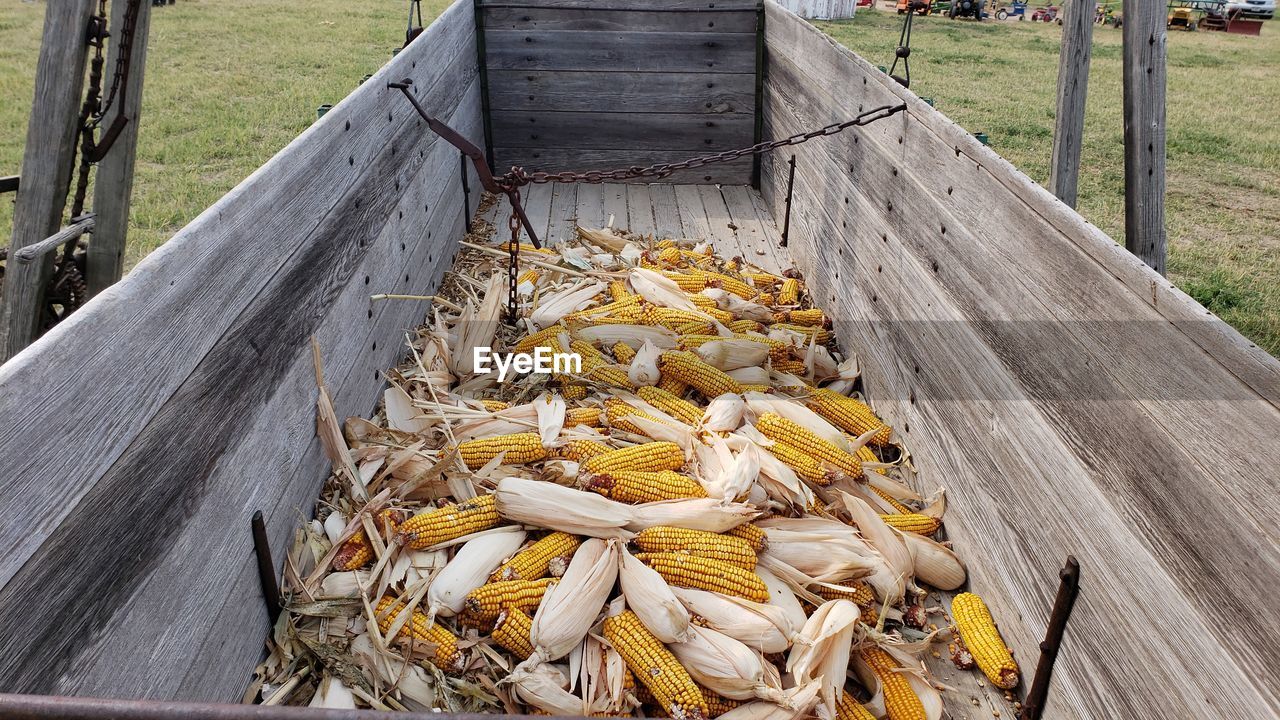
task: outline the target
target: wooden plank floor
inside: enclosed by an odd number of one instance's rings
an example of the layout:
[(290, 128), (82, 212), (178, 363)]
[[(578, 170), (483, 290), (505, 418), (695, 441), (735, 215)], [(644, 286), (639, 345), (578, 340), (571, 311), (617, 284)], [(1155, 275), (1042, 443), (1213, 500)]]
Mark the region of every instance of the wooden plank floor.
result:
[[(533, 185), (523, 192), (526, 212), (544, 244), (552, 245), (570, 238), (576, 224), (588, 227), (609, 225), (635, 233), (658, 237), (692, 238), (709, 241), (724, 258), (738, 256), (767, 271), (778, 272), (791, 267), (777, 227), (756, 190), (746, 186), (686, 185), (657, 184), (649, 185), (595, 184), (567, 185), (557, 184)], [(505, 232), (511, 206), (504, 196), (483, 216)], [(522, 233), (522, 241), (528, 242), (528, 236)]]

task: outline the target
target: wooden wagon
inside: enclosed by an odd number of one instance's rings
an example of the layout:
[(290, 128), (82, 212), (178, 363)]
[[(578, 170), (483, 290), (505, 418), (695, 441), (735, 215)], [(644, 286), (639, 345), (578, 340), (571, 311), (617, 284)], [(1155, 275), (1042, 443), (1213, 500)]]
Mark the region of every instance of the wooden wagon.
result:
[[(482, 0), (453, 6), (369, 81), (111, 288), (0, 369), (0, 692), (0, 715), (24, 717), (230, 717), (250, 708), (104, 703), (64, 697), (236, 702), (261, 654), (267, 621), (252, 549), (249, 517), (261, 510), (276, 549), (311, 508), (328, 466), (315, 432), (316, 383), (310, 339), (316, 338), (339, 417), (368, 413), (427, 302), (370, 300), (373, 293), (430, 294), (451, 262), (467, 213), (457, 150), (430, 133), (391, 82), (409, 77), (422, 104), (490, 153), (496, 168), (578, 169), (639, 165), (747, 145), (849, 118), (877, 105), (906, 103), (905, 113), (767, 156), (687, 171), (654, 185), (540, 185), (525, 194), (534, 224), (549, 240), (610, 217), (631, 231), (703, 238), (766, 267), (799, 269), (833, 317), (844, 348), (861, 358), (866, 393), (911, 446), (924, 490), (951, 489), (950, 535), (1022, 663), (1033, 664), (1065, 555), (1078, 557), (1084, 580), (1050, 688), (1048, 718), (1276, 717), (1280, 706), (1280, 626), (1270, 616), (1279, 587), (1280, 365), (908, 90), (772, 2), (749, 0), (636, 0), (613, 4), (574, 0)], [(953, 717), (990, 717), (1003, 701), (972, 684), (948, 696)], [(788, 246), (779, 243), (791, 153), (796, 166)]]

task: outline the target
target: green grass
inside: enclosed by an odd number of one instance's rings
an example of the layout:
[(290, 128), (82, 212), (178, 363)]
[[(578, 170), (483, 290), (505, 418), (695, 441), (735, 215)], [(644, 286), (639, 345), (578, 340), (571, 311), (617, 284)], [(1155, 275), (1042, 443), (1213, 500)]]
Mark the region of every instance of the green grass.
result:
[[(403, 39), (405, 3), (395, 0), (178, 0), (177, 5), (154, 9), (127, 263), (132, 266), (285, 145), (315, 119), (315, 106), (339, 101), (364, 76), (379, 68)], [(1280, 104), (1280, 23), (1273, 23), (1259, 39), (1210, 33), (1174, 33), (1169, 37), (1168, 222), (1171, 247), (1170, 275), (1180, 286), (1275, 355), (1280, 353), (1280, 128), (1275, 113)], [(913, 53), (914, 89), (970, 130), (987, 132), (995, 149), (1041, 183), (1047, 178), (1053, 124), (1059, 28), (1055, 24), (957, 21), (917, 17)], [(1119, 30), (1096, 28), (1080, 191), (1080, 212), (1118, 240), (1123, 240), (1123, 168)], [(45, 3), (0, 0), (0, 175), (16, 173), (20, 165)], [(862, 10), (854, 21), (818, 24), (842, 42), (878, 64), (890, 61), (900, 27), (898, 15)], [(0, 197), (0, 237), (9, 237), (13, 194)], [(448, 0), (427, 0), (423, 14), (434, 18)]]
[[(1170, 247), (1169, 276), (1181, 288), (1274, 355), (1280, 355), (1280, 145), (1280, 21), (1266, 24), (1260, 38), (1205, 32), (1171, 32), (1168, 39), (1167, 170), (1167, 223)], [(1054, 122), (1060, 26), (1042, 23), (951, 20), (944, 17), (916, 17), (912, 45), (912, 88), (918, 95), (934, 97), (937, 108), (972, 132), (987, 132), (992, 148), (1040, 183), (1047, 184)], [(1080, 213), (1121, 243), (1124, 235), (1124, 200), (1121, 31), (1095, 25), (1078, 202)], [(902, 20), (891, 11), (860, 11), (854, 20), (816, 23), (821, 29), (876, 64), (891, 64)]]
[[(305, 2), (269, 0), (178, 0), (176, 5), (154, 8), (149, 42), (127, 263), (131, 267), (277, 152), (315, 120), (317, 105), (337, 102), (388, 60), (393, 49), (403, 43), (407, 4), (398, 0), (309, 0)], [(18, 173), (30, 109), (45, 3), (0, 0), (0, 176)], [(14, 194), (0, 195), (0, 238), (10, 236)], [(428, 21), (448, 5), (447, 0), (426, 0), (423, 15)]]

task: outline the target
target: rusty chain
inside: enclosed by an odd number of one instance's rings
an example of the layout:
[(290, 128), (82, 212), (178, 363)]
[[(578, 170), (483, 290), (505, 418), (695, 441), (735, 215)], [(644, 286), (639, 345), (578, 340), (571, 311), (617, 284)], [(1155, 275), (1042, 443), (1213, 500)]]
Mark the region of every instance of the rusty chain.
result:
[[(518, 214), (513, 211), (510, 216), (508, 225), (511, 233), (509, 248), (508, 286), (509, 291), (508, 306), (508, 322), (514, 325), (519, 318), (518, 297), (519, 256), (520, 248), (519, 240), (522, 224)], [(513, 207), (518, 205), (520, 197), (519, 188), (514, 188), (509, 194)]]
[(642, 178), (660, 179), (682, 170), (693, 169), (746, 156), (768, 152), (783, 147), (796, 145), (818, 137), (834, 135), (852, 127), (865, 125), (891, 116), (906, 109), (905, 103), (894, 106), (881, 106), (865, 112), (850, 120), (831, 124), (818, 129), (793, 135), (783, 139), (758, 143), (750, 146), (692, 158), (680, 162), (628, 167), (605, 171), (563, 172), (528, 172), (520, 167), (515, 167), (496, 180), (505, 189), (518, 188), (526, 185), (551, 182), (572, 183), (599, 183)]

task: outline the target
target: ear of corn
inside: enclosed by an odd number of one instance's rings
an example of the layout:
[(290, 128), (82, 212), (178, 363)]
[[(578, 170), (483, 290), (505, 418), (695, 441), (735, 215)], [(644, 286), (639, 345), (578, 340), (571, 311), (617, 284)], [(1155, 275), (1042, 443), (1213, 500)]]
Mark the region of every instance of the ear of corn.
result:
[(800, 284), (799, 280), (795, 278), (787, 278), (783, 282), (777, 298), (777, 304), (787, 306), (797, 304), (799, 300)]
[(636, 297), (627, 286), (626, 282), (622, 280), (614, 280), (609, 282), (607, 289), (611, 299), (616, 302), (623, 299)]
[(493, 495), (482, 495), (459, 504), (452, 504), (413, 516), (398, 528), (397, 537), (412, 549), (422, 549), (495, 527), (499, 524), (500, 520)]
[(581, 544), (581, 539), (576, 536), (562, 532), (552, 532), (515, 555), (496, 570), (490, 578), (490, 582), (518, 580), (537, 580), (548, 574), (554, 561), (561, 559), (564, 567)]
[[(361, 528), (350, 538), (343, 545), (335, 556), (333, 562), (333, 568), (338, 571), (348, 571), (360, 568), (372, 560), (374, 556), (374, 551), (365, 531)], [(391, 509), (385, 509), (379, 515), (375, 523), (380, 531), (390, 534), (396, 534), (403, 512)]]
[(875, 716), (866, 707), (861, 704), (851, 695), (845, 690), (838, 699), (836, 707), (836, 720), (876, 720)]
[(511, 406), (509, 403), (502, 401), (490, 399), (482, 399), (481, 402), (485, 409), (491, 412), (496, 412), (507, 409)]
[(816, 459), (826, 462), (851, 475), (855, 478), (862, 478), (863, 472), (858, 459), (807, 429), (794, 422), (774, 413), (765, 413), (759, 417), (756, 426), (759, 431), (771, 440), (792, 446)]
[(767, 547), (767, 535), (765, 531), (758, 526), (752, 523), (745, 523), (726, 531), (726, 535), (737, 537), (746, 541), (755, 552), (759, 553), (764, 551)]
[(807, 338), (814, 338), (819, 345), (825, 345), (831, 341), (833, 335), (830, 331), (817, 327), (811, 327), (786, 323), (774, 323), (770, 328), (791, 331), (803, 335)]
[(556, 457), (580, 463), (588, 458), (608, 452), (610, 448), (602, 443), (592, 440), (579, 439), (568, 441), (556, 450)]
[(477, 470), (505, 451), (502, 465), (522, 464), (546, 459), (548, 453), (537, 433), (518, 433), (464, 441), (458, 444), (457, 449), (468, 469)]
[(709, 708), (699, 688), (669, 650), (644, 627), (634, 612), (628, 610), (618, 615), (606, 618), (603, 625), (603, 635), (618, 653), (635, 676), (653, 695), (662, 709), (676, 719), (703, 720), (708, 716)]
[(1008, 648), (1000, 636), (989, 610), (980, 597), (972, 593), (961, 593), (952, 600), (952, 614), (964, 642), (981, 670), (996, 687), (1009, 690), (1017, 685), (1019, 678), (1019, 669)]
[(741, 393), (742, 389), (740, 384), (724, 372), (704, 362), (691, 352), (683, 351), (670, 351), (662, 353), (659, 365), (662, 375), (687, 384), (700, 392), (705, 397), (711, 399), (727, 393)]
[(758, 555), (748, 542), (742, 538), (698, 530), (665, 526), (655, 526), (642, 531), (634, 539), (636, 546), (645, 552), (653, 553), (672, 552), (681, 552), (722, 562), (749, 570), (754, 570)]
[(659, 418), (627, 403), (617, 398), (611, 398), (605, 401), (605, 418), (609, 426), (628, 432), (643, 435), (647, 434), (643, 428), (631, 422), (629, 418), (638, 417), (657, 422), (665, 422)]
[(608, 474), (629, 471), (659, 472), (665, 470), (677, 470), (685, 464), (684, 453), (677, 444), (669, 442), (652, 442), (620, 449), (612, 450), (589, 458), (581, 463), (581, 471), (590, 474)]
[(936, 533), (941, 524), (940, 519), (916, 513), (906, 514), (883, 514), (879, 516), (887, 524), (901, 531), (914, 533), (926, 536), (930, 536)]
[(723, 593), (762, 603), (767, 602), (769, 598), (768, 588), (754, 572), (730, 564), (707, 558), (683, 553), (660, 553), (640, 553), (636, 556), (654, 569), (671, 585)]
[(679, 286), (679, 288), (687, 293), (696, 293), (704, 290), (707, 286), (707, 278), (696, 276), (682, 272), (664, 272), (663, 275), (672, 280)]
[(694, 425), (702, 418), (703, 410), (692, 403), (663, 389), (653, 386), (646, 386), (638, 389), (637, 394), (641, 399), (686, 424)]
[(787, 320), (794, 325), (806, 327), (820, 327), (824, 324), (826, 319), (822, 310), (815, 308), (813, 309), (799, 309), (790, 311), (786, 313)]
[[(424, 641), (434, 645), (433, 663), (443, 671), (459, 671), (462, 667), (462, 654), (458, 647), (458, 639), (445, 628), (438, 624), (429, 622), (425, 613), (414, 609), (409, 620), (403, 624), (399, 634), (406, 635), (417, 641)], [(388, 633), (399, 616), (407, 606), (390, 596), (384, 596), (375, 608), (375, 616), (379, 629), (383, 634)]]
[(529, 353), (539, 346), (544, 346), (556, 348), (557, 344), (556, 339), (560, 332), (564, 332), (565, 328), (559, 324), (555, 324), (523, 337), (511, 348), (514, 353)]
[(503, 608), (512, 607), (526, 610), (537, 607), (553, 580), (549, 579), (539, 580), (517, 580), (490, 582), (468, 593), (464, 602), (462, 618), (464, 623), (475, 626), (482, 626), (494, 621)]
[(879, 432), (871, 438), (869, 442), (876, 445), (883, 445), (889, 442), (892, 429), (877, 417), (870, 407), (859, 401), (829, 390), (820, 389), (813, 392), (807, 403), (808, 407), (837, 427), (855, 436), (859, 436), (879, 427)]
[(767, 450), (789, 467), (800, 477), (814, 484), (821, 486), (827, 486), (837, 478), (837, 474), (822, 465), (818, 458), (786, 442), (776, 440), (774, 445), (768, 446)]
[(927, 720), (927, 716), (922, 702), (912, 689), (908, 681), (898, 670), (901, 666), (886, 652), (875, 646), (861, 650), (861, 657), (882, 684), (886, 712), (889, 720)]
[(577, 426), (599, 427), (601, 423), (602, 409), (597, 406), (570, 408), (566, 412), (564, 424), (565, 428)]
[(668, 376), (662, 376), (656, 386), (661, 389), (676, 396), (683, 396), (688, 387), (687, 383)]
[(522, 660), (528, 659), (533, 653), (533, 648), (530, 638), (532, 618), (522, 610), (512, 607), (502, 609), (497, 618), (491, 636), (496, 642)]
[(869, 486), (873, 492), (874, 492), (899, 514), (913, 514), (914, 510), (902, 503), (886, 491), (878, 487), (873, 486)]
[(864, 582), (855, 582), (850, 585), (840, 585), (820, 584), (809, 588), (816, 594), (824, 600), (844, 599), (853, 602), (857, 605), (864, 608), (874, 604), (875, 598), (872, 588)]
[(636, 350), (625, 343), (618, 342), (613, 345), (611, 349), (616, 360), (622, 364), (630, 364), (636, 355)]
[(632, 504), (686, 498), (696, 498), (707, 497), (706, 490), (694, 479), (669, 470), (655, 472), (633, 471), (621, 471), (598, 475), (587, 475), (583, 483), (584, 488), (601, 494), (615, 501)]

